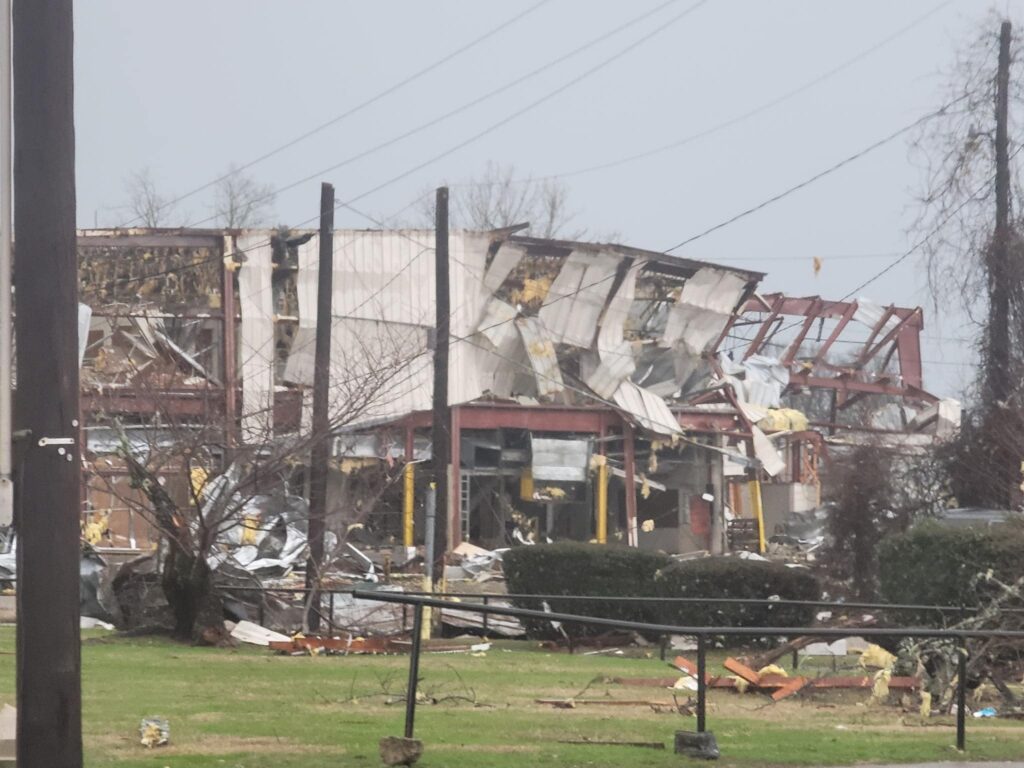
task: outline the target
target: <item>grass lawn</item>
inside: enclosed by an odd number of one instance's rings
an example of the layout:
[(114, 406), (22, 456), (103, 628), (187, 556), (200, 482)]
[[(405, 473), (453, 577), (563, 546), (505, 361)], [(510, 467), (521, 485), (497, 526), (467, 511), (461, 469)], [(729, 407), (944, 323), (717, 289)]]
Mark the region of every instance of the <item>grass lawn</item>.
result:
[[(215, 649), (181, 646), (162, 639), (119, 639), (88, 631), (83, 650), (85, 748), (87, 766), (151, 767), (283, 768), (317, 766), (380, 766), (377, 743), (382, 736), (402, 734), (404, 704), (384, 704), (385, 687), (399, 696), (404, 689), (408, 657), (279, 657), (257, 648)], [(678, 766), (682, 759), (670, 751), (674, 730), (694, 727), (694, 721), (641, 706), (581, 706), (575, 709), (556, 709), (532, 703), (535, 698), (565, 698), (579, 693), (595, 677), (662, 677), (672, 673), (661, 661), (654, 659), (553, 654), (537, 651), (529, 643), (506, 643), (481, 657), (465, 655), (423, 655), (421, 691), (436, 696), (474, 696), (478, 706), (459, 700), (417, 707), (416, 735), (425, 741), (424, 768), (579, 766)], [(723, 766), (832, 765), (866, 762), (953, 760), (955, 733), (951, 722), (923, 727), (894, 707), (866, 707), (867, 692), (807, 696), (774, 704), (760, 695), (711, 692), (708, 725), (719, 741)], [(968, 759), (1024, 760), (1024, 722), (968, 720)], [(138, 744), (137, 724), (146, 715), (162, 715), (170, 719), (172, 746), (149, 751)], [(0, 700), (14, 702), (14, 631), (0, 627)], [(585, 696), (671, 702), (668, 692), (653, 688), (630, 688), (600, 682), (591, 686)], [(665, 742), (667, 750), (564, 744), (560, 740), (581, 738)]]

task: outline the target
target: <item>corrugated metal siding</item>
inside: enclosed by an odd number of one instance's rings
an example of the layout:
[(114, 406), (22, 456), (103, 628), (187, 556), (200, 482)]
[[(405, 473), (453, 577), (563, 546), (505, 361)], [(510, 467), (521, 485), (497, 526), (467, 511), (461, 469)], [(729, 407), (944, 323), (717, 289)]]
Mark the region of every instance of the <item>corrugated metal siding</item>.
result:
[[(334, 233), (333, 310), (334, 317), (394, 325), (399, 329), (416, 327), (424, 331), (435, 326), (434, 234), (433, 230), (372, 231), (368, 230), (339, 230)], [(453, 337), (468, 337), (476, 328), (490, 294), (484, 286), (486, 253), (490, 243), (489, 235), (454, 231), (450, 237), (450, 288), (452, 312), (451, 331)], [(478, 351), (472, 344), (453, 338), (450, 351), (449, 400), (453, 403), (470, 402), (483, 393)], [(319, 242), (316, 236), (299, 248), (298, 288), (300, 328), (315, 329)], [(294, 348), (285, 373), (289, 381), (303, 382), (311, 374), (311, 351)], [(416, 408), (429, 407), (429, 397), (406, 384), (395, 392), (396, 401)], [(507, 274), (522, 255), (513, 252), (491, 266), (497, 270), (489, 279), (497, 279), (502, 269)], [(415, 375), (415, 380), (432, 381), (432, 363), (427, 355), (424, 375)], [(334, 338), (355, 339), (345, 328), (339, 332), (335, 323)], [(337, 367), (332, 365), (332, 388), (336, 383)], [(338, 342), (332, 343), (332, 355), (339, 349)], [(400, 337), (406, 330), (395, 330)]]
[(676, 304), (670, 308), (665, 331), (661, 340), (664, 345), (670, 346), (682, 339), (687, 349), (696, 354), (702, 353), (710, 343), (717, 339), (728, 322), (746, 287), (746, 281), (739, 276), (720, 270), (704, 268), (699, 270), (686, 281)]
[(564, 392), (564, 385), (555, 349), (543, 323), (537, 317), (523, 317), (515, 321), (522, 337), (526, 352), (536, 377), (538, 394), (542, 396), (550, 396)]
[(247, 256), (239, 270), (239, 300), (241, 315), (241, 326), (238, 346), (242, 389), (242, 411), (241, 428), (243, 441), (257, 443), (266, 441), (272, 434), (274, 390), (274, 341), (273, 296), (271, 281), (272, 267), (272, 251), (267, 234), (253, 232), (239, 239), (237, 248)]
[(624, 381), (614, 395), (615, 402), (621, 409), (632, 416), (641, 427), (653, 433), (667, 435), (683, 433), (677, 420), (664, 400), (631, 382)]
[(613, 279), (622, 261), (622, 257), (607, 253), (583, 253), (573, 252), (566, 259), (559, 273), (549, 289), (548, 295), (539, 313), (554, 342), (570, 344), (581, 348), (590, 348), (594, 341), (597, 326), (613, 284)]

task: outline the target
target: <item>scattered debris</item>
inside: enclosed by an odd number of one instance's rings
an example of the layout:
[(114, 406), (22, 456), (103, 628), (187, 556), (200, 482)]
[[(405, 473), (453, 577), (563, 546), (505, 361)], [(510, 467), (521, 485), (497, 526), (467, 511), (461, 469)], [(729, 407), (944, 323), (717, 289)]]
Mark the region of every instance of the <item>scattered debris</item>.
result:
[(583, 699), (572, 698), (568, 699), (534, 699), (536, 704), (551, 706), (555, 708), (569, 709), (587, 705), (606, 706), (633, 706), (656, 707), (674, 707), (674, 703), (661, 701), (639, 700), (625, 700), (605, 698), (601, 699)]
[(156, 717), (142, 718), (139, 730), (140, 736), (140, 743), (147, 748), (151, 748), (159, 746), (166, 746), (169, 742), (169, 722), (164, 718)]
[(272, 642), (289, 642), (290, 638), (286, 635), (270, 630), (252, 622), (242, 620), (233, 626), (230, 630), (230, 636), (241, 642), (265, 647), (269, 647)]

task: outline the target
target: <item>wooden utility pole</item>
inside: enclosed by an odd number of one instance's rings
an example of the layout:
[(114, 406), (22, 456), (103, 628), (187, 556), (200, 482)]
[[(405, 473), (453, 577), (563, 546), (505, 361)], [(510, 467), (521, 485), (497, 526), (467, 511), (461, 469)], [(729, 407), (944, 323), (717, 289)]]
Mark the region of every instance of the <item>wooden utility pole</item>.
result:
[(1009, 507), (1020, 480), (1019, 434), (1013, 420), (1009, 420), (1008, 404), (1013, 392), (1011, 336), (1010, 330), (1011, 296), (1017, 276), (1011, 262), (1010, 194), (1011, 188), (1008, 140), (1011, 25), (1008, 21), (1001, 24), (996, 82), (995, 109), (995, 225), (992, 238), (986, 255), (988, 308), (984, 358), (986, 399), (990, 405), (986, 419), (987, 443), (990, 449), (993, 478), (991, 489), (994, 504)]
[(996, 88), (995, 117), (996, 121), (995, 142), (995, 227), (990, 253), (989, 277), (990, 283), (990, 314), (988, 326), (988, 357), (990, 395), (996, 403), (1006, 403), (1012, 390), (1011, 371), (1010, 325), (1009, 321), (1012, 272), (1010, 261), (1010, 198), (1011, 190), (1008, 137), (1011, 23), (1005, 20), (1001, 25)]
[(73, 0), (16, 0), (13, 15), (14, 175), (17, 252), (14, 280), (16, 294), (17, 378), (15, 417), (20, 443), (17, 614), (17, 763), (24, 768), (78, 768), (82, 765), (79, 602), (81, 452), (78, 437), (79, 404), (75, 171), (73, 109)]
[(334, 191), (332, 184), (323, 183), (321, 189), (317, 313), (312, 413), (312, 438), (310, 470), (309, 517), (309, 557), (306, 570), (306, 586), (310, 591), (307, 624), (310, 631), (318, 631), (320, 627), (320, 584), (324, 553), (324, 531), (325, 525), (328, 460), (330, 448), (329, 382), (330, 376), (333, 272)]
[(436, 190), (435, 224), (435, 254), (436, 312), (434, 342), (434, 365), (432, 435), (432, 469), (436, 492), (433, 577), (435, 586), (443, 579), (445, 554), (447, 547), (451, 492), (449, 475), (451, 460), (451, 411), (448, 400), (450, 308), (448, 209), (448, 188), (442, 186)]

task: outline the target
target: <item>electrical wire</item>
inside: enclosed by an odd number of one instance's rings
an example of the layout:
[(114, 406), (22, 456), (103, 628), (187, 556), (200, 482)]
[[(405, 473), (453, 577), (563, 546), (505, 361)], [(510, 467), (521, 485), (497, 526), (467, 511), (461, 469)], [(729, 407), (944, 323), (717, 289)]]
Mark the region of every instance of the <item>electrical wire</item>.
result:
[[(546, 5), (552, 0), (540, 0), (530, 6), (453, 51), (336, 116), (247, 162), (225, 174), (211, 180), (157, 207), (158, 211), (170, 207), (231, 177), (285, 151), (290, 148), (360, 112), (428, 74), (473, 48)], [(139, 216), (124, 226), (129, 226), (141, 220)]]
[(736, 125), (786, 102), (843, 72), (919, 26), (940, 11), (952, 4), (953, 0), (946, 0), (868, 48), (819, 75), (786, 92), (740, 114), (694, 133), (660, 146), (614, 160), (560, 173), (515, 179), (504, 182), (475, 182), (471, 181), (449, 184), (451, 188), (489, 186), (500, 183), (519, 184), (559, 180), (610, 169), (676, 149)]
[(683, 240), (663, 252), (670, 253), (720, 230), (789, 196), (824, 178), (886, 145), (929, 120), (944, 114), (955, 103), (965, 97), (959, 99), (923, 116), (900, 128), (881, 139), (831, 165), (827, 168), (765, 200), (721, 222)]
[[(680, 21), (711, 0), (699, 0), (631, 43), (559, 86), (456, 144), (418, 164), (346, 201), (356, 202), (417, 172), (476, 142), (516, 119), (547, 102), (623, 57)], [(287, 191), (322, 176), (404, 137), (404, 135), (377, 147), (315, 172), (305, 177), (275, 189), (273, 194)], [(643, 16), (629, 22), (627, 26), (649, 16), (665, 6), (679, 0), (669, 0)], [(214, 219), (215, 215), (194, 223), (190, 226), (205, 223)], [(618, 29), (603, 36), (616, 33)], [(420, 130), (416, 129), (406, 135)], [(269, 194), (262, 199), (270, 198)], [(339, 203), (336, 208), (344, 204)]]

